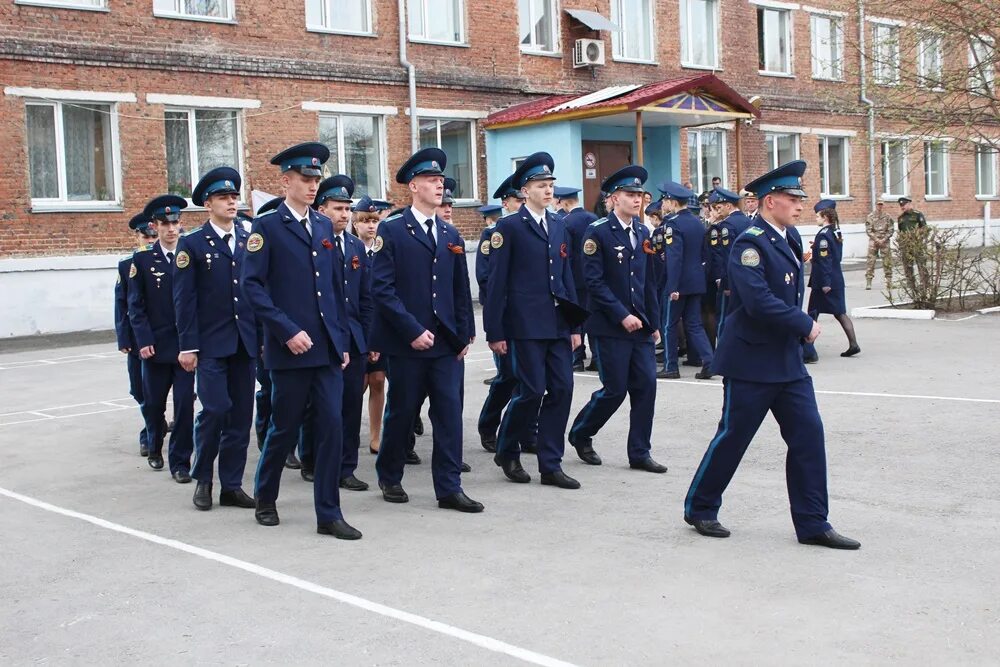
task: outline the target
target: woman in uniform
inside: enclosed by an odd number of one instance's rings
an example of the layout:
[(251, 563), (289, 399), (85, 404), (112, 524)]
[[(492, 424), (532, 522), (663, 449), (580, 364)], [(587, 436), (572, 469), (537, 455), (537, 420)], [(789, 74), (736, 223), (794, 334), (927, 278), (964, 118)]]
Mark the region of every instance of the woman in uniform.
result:
[(841, 325), (848, 339), (849, 348), (840, 355), (846, 358), (860, 353), (853, 324), (847, 313), (845, 293), (845, 284), (841, 264), (843, 249), (843, 240), (839, 225), (839, 218), (835, 208), (835, 203), (830, 200), (822, 200), (815, 205), (817, 224), (821, 227), (813, 242), (812, 269), (808, 284), (811, 289), (808, 305), (808, 314), (816, 321), (821, 313), (833, 314)]

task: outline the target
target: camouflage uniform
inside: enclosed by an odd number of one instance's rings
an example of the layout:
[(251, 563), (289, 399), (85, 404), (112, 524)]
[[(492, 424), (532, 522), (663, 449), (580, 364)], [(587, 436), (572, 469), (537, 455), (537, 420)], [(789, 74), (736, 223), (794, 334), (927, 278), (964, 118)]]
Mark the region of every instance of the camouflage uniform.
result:
[(913, 267), (916, 263), (922, 282), (926, 285), (929, 279), (922, 249), (922, 240), (919, 246), (911, 247), (908, 251), (902, 240), (913, 237), (923, 237), (927, 223), (924, 214), (914, 209), (901, 213), (897, 222), (899, 232), (900, 254), (907, 283), (914, 289), (915, 281)]
[(876, 256), (881, 256), (887, 286), (891, 284), (892, 274), (892, 265), (890, 240), (894, 232), (894, 219), (886, 213), (872, 212), (866, 218), (865, 227), (868, 238), (868, 247), (866, 277), (866, 284), (870, 286), (874, 273)]

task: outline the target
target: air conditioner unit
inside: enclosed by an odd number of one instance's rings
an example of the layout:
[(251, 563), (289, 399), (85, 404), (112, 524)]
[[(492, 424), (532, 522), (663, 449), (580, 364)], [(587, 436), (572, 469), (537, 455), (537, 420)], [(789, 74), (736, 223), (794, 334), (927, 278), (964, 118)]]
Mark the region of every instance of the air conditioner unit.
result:
[(577, 39), (575, 42), (573, 64), (575, 68), (599, 66), (605, 64), (605, 46), (603, 40), (587, 39)]

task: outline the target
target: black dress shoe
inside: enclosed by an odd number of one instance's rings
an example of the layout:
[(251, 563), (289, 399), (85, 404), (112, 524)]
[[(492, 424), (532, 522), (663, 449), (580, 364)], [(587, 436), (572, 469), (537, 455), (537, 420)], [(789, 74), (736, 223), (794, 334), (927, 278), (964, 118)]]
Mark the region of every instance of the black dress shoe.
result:
[(651, 458), (648, 458), (642, 461), (629, 464), (632, 469), (642, 470), (653, 473), (665, 473), (669, 470), (667, 467), (657, 462)]
[(680, 379), (680, 375), (679, 371), (670, 371), (662, 370), (658, 371), (656, 375), (657, 379)]
[(383, 498), (386, 502), (397, 503), (408, 503), (408, 496), (400, 484), (390, 485), (379, 482), (379, 486), (382, 492)]
[(580, 459), (589, 465), (597, 466), (602, 464), (602, 460), (593, 448), (591, 442), (587, 441), (580, 441), (576, 442), (572, 439), (570, 439), (570, 444), (575, 448)]
[(372, 448), (369, 444), (369, 448), (370, 454), (375, 455), (377, 455), (379, 451), (379, 450)]
[(164, 466), (164, 461), (161, 454), (150, 454), (147, 459), (147, 462), (150, 468), (154, 470), (162, 470)]
[(497, 466), (501, 467), (506, 477), (511, 481), (517, 483), (529, 483), (531, 479), (530, 475), (524, 469), (518, 459), (509, 459), (501, 458), (499, 454), (494, 456), (494, 461)]
[(695, 379), (703, 379), (705, 380), (714, 378), (714, 374), (708, 365), (704, 365), (702, 370), (695, 374)]
[(718, 538), (726, 538), (730, 536), (731, 532), (714, 519), (692, 519), (686, 516), (684, 518), (685, 522), (694, 527), (698, 533), (704, 536)]
[(189, 472), (186, 470), (181, 469), (172, 473), (172, 477), (174, 481), (180, 484), (185, 484), (191, 482), (191, 478)]
[(812, 364), (817, 363), (819, 359), (818, 356), (812, 356), (808, 357), (804, 357), (802, 361), (806, 364)]
[(472, 471), (471, 466), (463, 461), (461, 464), (461, 472), (464, 473), (468, 473)]
[(840, 354), (841, 357), (851, 357), (861, 352), (860, 346), (854, 345), (849, 347), (846, 351)]
[(856, 550), (860, 548), (860, 542), (841, 535), (831, 528), (825, 532), (818, 535), (803, 539), (798, 539), (801, 544), (822, 546), (834, 549), (851, 550)]
[(270, 503), (256, 502), (255, 518), (258, 523), (263, 526), (277, 526), (280, 522), (276, 507), (274, 503)]
[(314, 480), (314, 471), (303, 467), (300, 470), (300, 475), (304, 481), (312, 483)]
[(339, 480), (339, 486), (341, 488), (353, 491), (364, 491), (369, 489), (369, 485), (367, 483), (360, 480), (352, 474)]
[(317, 525), (317, 533), (334, 536), (335, 538), (345, 540), (357, 540), (362, 538), (362, 533), (348, 524), (344, 519), (338, 519), (333, 521)]
[(488, 452), (494, 453), (496, 450), (497, 442), (497, 438), (496, 434), (480, 432), (479, 433), (483, 449)]
[(438, 499), (438, 504), (439, 508), (452, 509), (462, 512), (469, 513), (478, 513), (484, 511), (484, 505), (469, 498), (465, 493), (460, 491), (454, 494)]
[(585, 372), (585, 366), (583, 362), (578, 363), (574, 364), (572, 368), (573, 372)]
[(594, 372), (598, 371), (597, 362), (592, 360), (589, 365), (586, 366), (585, 370), (588, 371)]
[(405, 464), (412, 465), (418, 465), (422, 463), (422, 461), (418, 454), (413, 450), (409, 450), (406, 454), (405, 460)]
[(568, 476), (563, 471), (559, 470), (551, 473), (543, 473), (540, 475), (541, 479), (541, 484), (546, 485), (550, 485), (565, 489), (577, 489), (581, 488), (581, 484), (576, 480)]
[(284, 468), (295, 469), (301, 469), (302, 466), (294, 451), (289, 453), (284, 464)]
[(197, 482), (193, 497), (193, 504), (198, 510), (205, 511), (210, 510), (213, 504), (212, 491), (212, 482)]
[(533, 437), (531, 440), (524, 442), (520, 443), (520, 448), (522, 453), (533, 454), (537, 454), (537, 445), (536, 441)]
[(149, 451), (148, 445), (144, 443), (140, 443), (139, 448), (139, 455), (142, 457), (148, 457)]
[(229, 506), (243, 508), (253, 508), (257, 506), (254, 499), (244, 492), (242, 488), (221, 492), (219, 500), (221, 506)]
[(682, 362), (682, 366), (699, 367), (703, 366), (702, 361), (693, 361), (688, 359)]
[(417, 436), (422, 436), (424, 433), (424, 425), (421, 417), (418, 415), (414, 423), (413, 430), (413, 434)]
[(493, 376), (495, 377), (485, 379), (484, 378), (483, 383), (488, 386), (492, 384), (497, 378), (497, 376)]
[(164, 427), (164, 432), (166, 433), (170, 433), (174, 428), (175, 422), (172, 420), (168, 422), (165, 422)]

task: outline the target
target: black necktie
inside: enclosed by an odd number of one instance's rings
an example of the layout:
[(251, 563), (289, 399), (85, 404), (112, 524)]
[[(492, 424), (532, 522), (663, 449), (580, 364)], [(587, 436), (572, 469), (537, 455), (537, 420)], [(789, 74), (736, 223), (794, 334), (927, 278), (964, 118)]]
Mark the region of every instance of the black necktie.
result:
[(433, 219), (428, 219), (424, 222), (427, 228), (427, 235), (431, 245), (432, 249), (436, 250), (436, 243), (432, 232), (434, 224)]
[(374, 251), (371, 249), (370, 248), (367, 252), (367, 256), (370, 258), (372, 258), (374, 254)]
[(539, 226), (543, 235), (543, 236), (547, 238), (547, 231), (545, 225), (545, 220), (544, 215), (539, 221)]
[(311, 238), (311, 233), (309, 229), (308, 222), (308, 218), (304, 218), (300, 221), (307, 235)]
[(633, 226), (629, 226), (627, 230), (628, 234), (629, 243), (632, 249), (634, 250), (636, 246), (636, 242), (634, 224), (635, 224), (633, 221)]
[(226, 233), (223, 237), (223, 242), (230, 250), (232, 253), (232, 247), (230, 246), (230, 242), (232, 238), (232, 234), (228, 233)]
[(167, 251), (166, 256), (168, 263), (172, 265), (174, 256), (173, 252), (171, 252)]
[(342, 244), (342, 238), (339, 236), (335, 236), (335, 242), (337, 248), (338, 258), (342, 265), (344, 261), (344, 256)]

